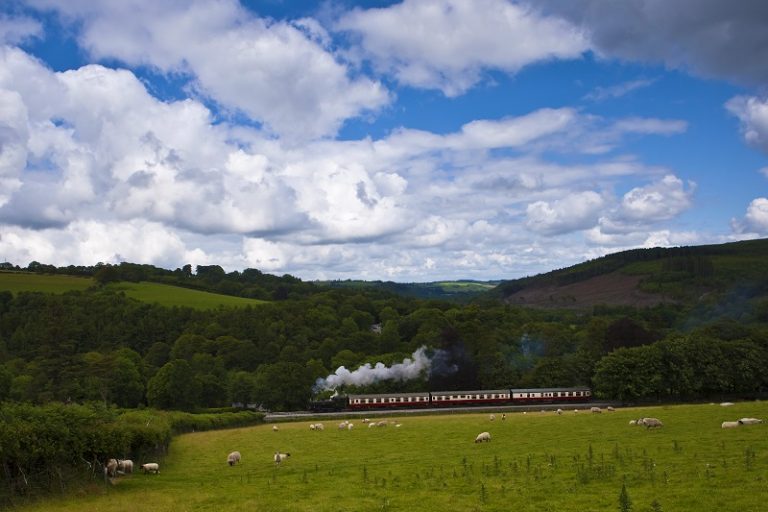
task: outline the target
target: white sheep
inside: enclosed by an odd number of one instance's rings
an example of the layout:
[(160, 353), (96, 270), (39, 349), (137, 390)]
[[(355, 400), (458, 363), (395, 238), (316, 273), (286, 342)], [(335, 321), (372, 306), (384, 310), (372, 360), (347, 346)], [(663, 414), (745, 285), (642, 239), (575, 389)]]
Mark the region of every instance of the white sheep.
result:
[(347, 430), (352, 430), (354, 426), (354, 424), (350, 422), (350, 423), (347, 424)]
[(610, 412), (614, 412), (615, 410), (615, 408), (611, 406), (609, 406), (605, 409)]
[(316, 430), (316, 425), (313, 423), (309, 425), (309, 429), (313, 431)]
[(363, 418), (362, 421), (362, 423), (369, 423), (370, 421), (370, 419), (368, 418)]
[(279, 464), (284, 461), (289, 457), (290, 457), (290, 453), (287, 453), (275, 452), (273, 459), (276, 464)]
[(561, 408), (558, 408), (556, 411), (556, 412), (558, 415), (562, 415), (563, 411)]
[(117, 471), (126, 474), (132, 473), (134, 465), (132, 460), (122, 460), (118, 459)]
[(634, 426), (637, 425), (637, 420), (630, 420), (629, 423), (630, 426)]
[(489, 420), (492, 421), (494, 421), (496, 418), (495, 414), (491, 413), (489, 416)]
[(719, 404), (721, 405), (719, 406), (726, 407), (732, 406), (735, 404), (732, 402), (723, 402)]
[(380, 421), (376, 424), (379, 427), (384, 427), (388, 426), (388, 421), (384, 420)]
[(277, 425), (273, 425), (272, 428), (273, 431), (278, 431), (279, 429)]
[(482, 432), (476, 436), (475, 443), (486, 442), (490, 442), (491, 438), (491, 434), (488, 432)]
[(107, 461), (107, 463), (104, 469), (106, 475), (111, 477), (115, 477), (118, 467), (118, 462), (116, 459), (112, 458)]
[(725, 429), (736, 428), (740, 426), (740, 423), (737, 421), (725, 421), (721, 423), (721, 428)]
[(645, 425), (646, 429), (655, 428), (659, 428), (663, 426), (663, 424), (659, 419), (655, 418), (643, 418), (643, 423), (641, 424)]
[(742, 418), (738, 420), (738, 423), (742, 425), (748, 425), (759, 424), (763, 423), (763, 419), (751, 418)]
[(232, 451), (227, 457), (227, 462), (230, 466), (234, 466), (235, 464), (239, 463), (241, 459), (241, 455), (239, 451)]
[(159, 474), (159, 465), (160, 464), (152, 462), (154, 463), (147, 463), (143, 464), (140, 466), (142, 470), (145, 474), (150, 473)]
[(347, 426), (349, 422), (346, 420), (339, 423), (338, 428), (339, 430), (343, 430), (347, 429)]
[(377, 423), (371, 422), (372, 423), (368, 423), (368, 428), (372, 428), (377, 426)]
[(602, 411), (599, 407), (594, 406), (590, 408), (590, 411), (593, 413), (602, 413)]

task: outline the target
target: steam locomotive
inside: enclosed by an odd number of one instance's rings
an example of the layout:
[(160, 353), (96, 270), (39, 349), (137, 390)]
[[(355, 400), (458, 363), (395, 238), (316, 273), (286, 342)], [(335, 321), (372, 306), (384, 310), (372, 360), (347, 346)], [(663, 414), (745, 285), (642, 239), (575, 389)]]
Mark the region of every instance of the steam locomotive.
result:
[(408, 393), (370, 394), (355, 394), (335, 396), (328, 400), (319, 400), (310, 402), (309, 409), (315, 412), (334, 412), (348, 410), (380, 410), (459, 407), (471, 406), (524, 405), (563, 403), (582, 403), (591, 401), (592, 397), (591, 389), (587, 387), (572, 387), (570, 388), (536, 388), (457, 391), (443, 391)]

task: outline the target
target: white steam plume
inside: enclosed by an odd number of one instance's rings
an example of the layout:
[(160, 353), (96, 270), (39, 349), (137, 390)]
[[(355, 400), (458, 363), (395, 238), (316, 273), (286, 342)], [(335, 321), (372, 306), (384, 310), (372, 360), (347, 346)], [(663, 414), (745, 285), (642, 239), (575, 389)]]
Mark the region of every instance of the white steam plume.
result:
[(426, 370), (427, 376), (431, 368), (431, 360), (427, 354), (427, 346), (422, 346), (414, 352), (410, 358), (405, 358), (402, 363), (396, 363), (389, 367), (380, 362), (372, 366), (369, 362), (352, 371), (341, 365), (335, 372), (324, 379), (320, 378), (316, 380), (315, 390), (331, 390), (343, 385), (363, 386), (383, 380), (395, 380), (404, 381), (420, 377)]

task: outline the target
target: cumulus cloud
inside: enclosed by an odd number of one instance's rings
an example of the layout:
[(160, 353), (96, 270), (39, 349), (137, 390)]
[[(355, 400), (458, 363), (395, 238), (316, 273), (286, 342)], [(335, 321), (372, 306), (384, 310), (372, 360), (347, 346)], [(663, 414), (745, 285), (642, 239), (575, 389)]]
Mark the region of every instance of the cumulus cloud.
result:
[(762, 236), (768, 235), (768, 198), (760, 197), (751, 201), (747, 208), (745, 216), (741, 219), (732, 219), (732, 228), (736, 233), (745, 234), (754, 234)]
[(681, 179), (673, 175), (667, 175), (657, 182), (645, 186), (632, 189), (623, 196), (619, 214), (619, 219), (634, 222), (655, 222), (669, 219), (679, 214), (691, 206), (693, 193), (696, 187), (694, 183), (690, 182), (686, 185)]
[(618, 2), (605, 2), (601, 0), (546, 0), (529, 3), (534, 7), (547, 13), (563, 17), (584, 31), (591, 47), (601, 55), (635, 61), (656, 62), (704, 76), (722, 78), (746, 84), (765, 84), (768, 80), (768, 33), (765, 29), (765, 21), (768, 17), (768, 4), (762, 0), (743, 0), (735, 3), (718, 0), (629, 0)]
[(768, 153), (768, 100), (755, 97), (745, 96), (738, 96), (733, 98), (726, 103), (726, 109), (740, 120), (741, 124), (741, 131), (744, 138), (747, 143), (761, 150), (765, 153)]
[(538, 201), (528, 205), (526, 212), (527, 216), (526, 225), (528, 229), (547, 235), (553, 235), (571, 231), (582, 230), (593, 226), (597, 221), (600, 211), (604, 204), (602, 197), (594, 191), (583, 191), (585, 192), (571, 194), (563, 198), (551, 202), (543, 201)]
[(351, 69), (332, 54), (319, 24), (305, 19), (294, 24), (255, 17), (235, 0), (182, 2), (178, 1), (129, 0), (118, 2), (92, 2), (84, 0), (33, 0), (33, 4), (41, 8), (53, 9), (82, 26), (79, 38), (80, 44), (96, 59), (117, 59), (132, 66), (147, 65), (164, 73), (190, 77), (197, 92), (230, 110), (243, 113), (277, 134), (299, 140), (334, 135), (343, 122), (364, 112), (381, 108), (389, 102), (389, 92), (379, 83), (362, 76), (353, 76)]
[(501, 0), (406, 0), (401, 3), (378, 9), (356, 9), (342, 16), (336, 25), (337, 29), (350, 32), (360, 40), (363, 58), (371, 60), (380, 73), (393, 74), (400, 83), (416, 87), (438, 89), (448, 96), (455, 96), (462, 93), (480, 81), (485, 70), (499, 70), (513, 74), (527, 65), (545, 60), (578, 58), (588, 47), (579, 30), (561, 19), (550, 17), (545, 18), (520, 5)]

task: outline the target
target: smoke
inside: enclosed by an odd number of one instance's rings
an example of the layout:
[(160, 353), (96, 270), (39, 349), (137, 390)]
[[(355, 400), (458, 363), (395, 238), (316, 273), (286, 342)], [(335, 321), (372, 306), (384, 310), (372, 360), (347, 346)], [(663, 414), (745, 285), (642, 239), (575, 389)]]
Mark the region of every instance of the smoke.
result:
[(352, 371), (341, 365), (335, 372), (324, 379), (319, 377), (314, 387), (315, 391), (332, 390), (342, 385), (357, 386), (369, 385), (383, 380), (406, 381), (426, 375), (431, 375), (432, 371), (433, 360), (441, 361), (440, 366), (442, 371), (444, 357), (441, 357), (441, 350), (434, 352), (431, 358), (425, 345), (414, 352), (410, 358), (406, 358), (401, 362), (388, 367), (383, 363), (379, 362), (372, 366), (368, 362)]

